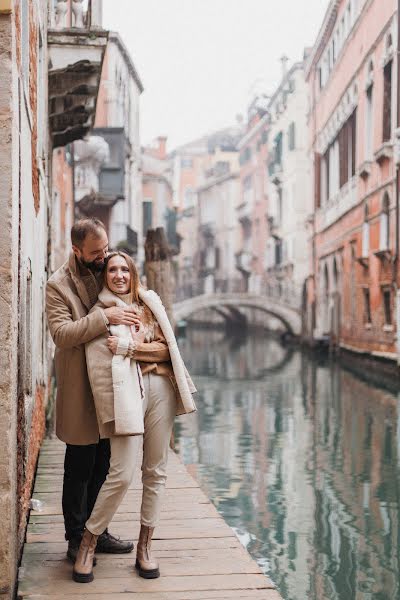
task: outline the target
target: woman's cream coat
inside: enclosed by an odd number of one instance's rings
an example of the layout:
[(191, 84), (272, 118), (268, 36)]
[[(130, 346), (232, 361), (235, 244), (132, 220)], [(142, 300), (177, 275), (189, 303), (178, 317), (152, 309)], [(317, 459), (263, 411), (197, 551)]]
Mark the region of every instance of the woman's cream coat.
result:
[[(121, 355), (112, 355), (106, 344), (107, 335), (103, 335), (86, 344), (86, 356), (88, 372), (94, 399), (99, 426), (100, 434), (106, 436), (103, 425), (114, 422), (114, 435), (131, 435), (143, 432), (138, 428), (142, 418), (140, 411), (142, 405), (141, 396), (142, 387), (137, 371), (136, 361)], [(176, 383), (177, 395), (177, 415), (193, 412), (196, 408), (192, 395), (196, 389), (186, 369), (179, 351), (175, 337), (164, 307), (158, 295), (153, 291), (140, 288), (139, 293), (140, 298), (149, 308), (158, 322), (167, 342)], [(126, 304), (120, 298), (105, 288), (99, 295), (99, 299), (92, 311), (111, 306), (121, 306)], [(121, 341), (120, 347), (128, 344), (130, 332), (128, 327), (120, 326), (111, 332), (119, 336)], [(115, 378), (118, 372), (118, 379), (117, 386)]]

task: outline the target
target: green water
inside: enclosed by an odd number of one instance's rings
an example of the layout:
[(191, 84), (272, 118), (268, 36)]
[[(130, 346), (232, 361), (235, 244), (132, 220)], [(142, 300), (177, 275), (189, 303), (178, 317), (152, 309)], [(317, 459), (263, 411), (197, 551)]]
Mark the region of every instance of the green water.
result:
[(178, 419), (176, 429), (177, 446), (184, 462), (191, 465), (203, 489), (264, 571), (273, 581), (285, 600), (400, 600), (399, 502), (400, 410), (399, 396), (372, 385), (334, 364), (321, 363), (298, 351), (288, 351), (275, 340), (253, 334), (248, 337), (227, 338), (223, 332), (189, 330), (185, 339), (180, 339), (180, 346), (199, 391), (196, 397), (199, 412)]

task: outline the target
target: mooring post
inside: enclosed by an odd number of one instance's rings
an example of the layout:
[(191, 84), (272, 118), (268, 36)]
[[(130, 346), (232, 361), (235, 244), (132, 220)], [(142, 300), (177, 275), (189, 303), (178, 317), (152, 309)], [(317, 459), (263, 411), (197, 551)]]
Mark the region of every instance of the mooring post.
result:
[[(145, 262), (144, 269), (148, 288), (153, 290), (160, 296), (172, 326), (174, 328), (173, 304), (174, 290), (174, 280), (171, 262), (171, 257), (172, 253), (163, 227), (158, 227), (157, 229), (148, 229), (145, 244)], [(170, 447), (174, 450), (174, 434), (172, 431), (170, 443)]]

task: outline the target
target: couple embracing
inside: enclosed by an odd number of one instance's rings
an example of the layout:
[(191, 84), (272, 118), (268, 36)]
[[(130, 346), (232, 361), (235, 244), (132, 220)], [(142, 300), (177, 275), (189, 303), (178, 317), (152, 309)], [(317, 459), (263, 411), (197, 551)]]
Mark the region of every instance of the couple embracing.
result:
[(195, 388), (181, 358), (173, 331), (161, 301), (156, 293), (141, 286), (137, 269), (131, 257), (123, 252), (108, 252), (108, 239), (103, 223), (94, 217), (76, 221), (71, 230), (72, 252), (68, 260), (48, 281), (46, 291), (46, 309), (50, 332), (56, 346), (55, 361), (57, 384), (56, 415), (56, 434), (66, 445), (62, 503), (69, 560), (74, 561), (73, 580), (82, 583), (92, 582), (95, 552), (123, 553), (133, 551), (133, 544), (119, 539), (108, 532), (108, 526), (125, 495), (132, 480), (137, 458), (143, 449), (142, 470), (143, 489), (140, 519), (141, 524), (135, 564), (140, 576), (147, 578), (160, 577), (159, 565), (151, 553), (151, 540), (160, 515), (162, 495), (165, 487), (169, 444), (175, 415), (196, 411), (192, 395)]

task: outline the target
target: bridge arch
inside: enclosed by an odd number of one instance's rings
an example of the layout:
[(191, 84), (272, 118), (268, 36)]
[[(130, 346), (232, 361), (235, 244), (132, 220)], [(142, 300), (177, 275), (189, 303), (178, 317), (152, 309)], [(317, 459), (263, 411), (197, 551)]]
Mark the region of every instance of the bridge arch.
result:
[(230, 307), (237, 309), (241, 307), (245, 308), (256, 308), (280, 320), (288, 332), (296, 336), (300, 336), (301, 332), (301, 318), (300, 309), (295, 309), (284, 304), (278, 300), (263, 296), (254, 294), (238, 293), (221, 293), (217, 294), (204, 294), (175, 303), (173, 307), (174, 315), (176, 321), (186, 319), (191, 315), (201, 310), (209, 308)]

